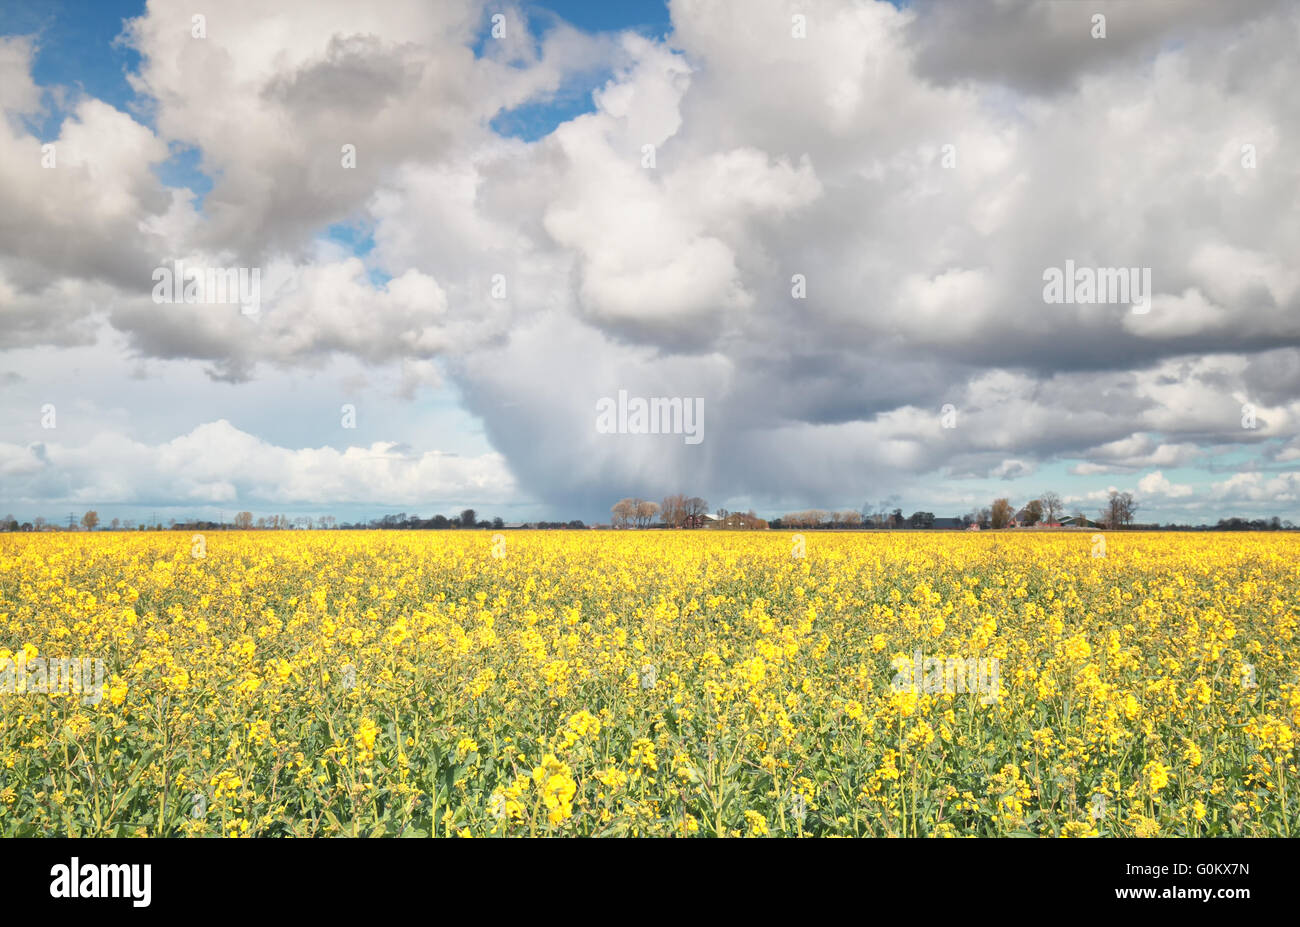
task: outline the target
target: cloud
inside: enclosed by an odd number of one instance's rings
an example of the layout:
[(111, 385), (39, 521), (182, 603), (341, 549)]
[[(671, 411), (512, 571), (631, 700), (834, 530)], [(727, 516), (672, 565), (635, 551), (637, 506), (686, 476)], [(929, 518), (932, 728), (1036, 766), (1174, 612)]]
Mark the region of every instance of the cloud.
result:
[(1161, 471), (1156, 470), (1139, 480), (1137, 486), (1140, 492), (1149, 496), (1164, 496), (1170, 498), (1184, 498), (1192, 496), (1195, 491), (1192, 486), (1175, 484), (1166, 479)]
[[(229, 389), (256, 392), (271, 374), (315, 373), (339, 358), (394, 372), (410, 403), (431, 387), (456, 395), (526, 494), (590, 516), (625, 494), (688, 490), (713, 498), (798, 507), (893, 494), (914, 500), (988, 491), (981, 481), (1039, 479), (1054, 464), (1083, 492), (1104, 474), (1139, 475), (1161, 499), (1190, 501), (1161, 472), (1233, 465), (1232, 450), (1275, 465), (1293, 460), (1300, 413), (1300, 279), (1290, 258), (1300, 247), (1294, 55), (1300, 10), (1278, 1), (1103, 3), (1108, 37), (1091, 38), (1091, 11), (1073, 4), (803, 3), (808, 37), (792, 38), (788, 3), (672, 1), (669, 38), (586, 34), (544, 15), (508, 8), (507, 40), (484, 38), (487, 8), (477, 2), (267, 5), (235, 0), (208, 14), (207, 39), (190, 38), (190, 7), (153, 2), (126, 32), (142, 63), (131, 77), (148, 124), (88, 97), (58, 129), (59, 170), (40, 169), (40, 143), (15, 116), (39, 106), (28, 42), (0, 43), (0, 215), (0, 323), (6, 348), (72, 352), (111, 329), (130, 363), (192, 362)], [(699, 447), (595, 432), (594, 402), (617, 393), (704, 399), (707, 435)], [(150, 271), (174, 260), (261, 270), (262, 311), (250, 318), (231, 306), (153, 303)], [(1154, 294), (1147, 314), (1119, 304), (1045, 304), (1042, 271), (1069, 261), (1085, 267), (1151, 268)], [(494, 117), (578, 88), (590, 91), (591, 108), (529, 142), (496, 133)], [(157, 180), (157, 166), (191, 147), (213, 187), (201, 200)], [(215, 475), (194, 492), (299, 496), (290, 469), (263, 483)], [(1291, 490), (1263, 477), (1223, 490), (1226, 504), (1252, 486)], [(342, 222), (368, 241), (355, 251), (331, 237)], [(341, 165), (342, 145), (356, 146), (356, 168)], [(944, 404), (956, 407), (956, 428), (939, 422)], [(1242, 427), (1244, 405), (1255, 408), (1256, 428)], [(32, 466), (24, 443), (10, 465)], [(46, 473), (49, 492), (71, 491)]]
[(470, 458), (430, 451), (414, 454), (389, 441), (362, 447), (287, 448), (269, 444), (221, 420), (196, 426), (192, 431), (156, 445), (148, 445), (105, 430), (81, 446), (49, 443), (24, 447), (0, 442), (0, 472), (5, 478), (9, 501), (53, 501), (88, 505), (172, 502), (179, 504), (315, 504), (325, 506), (352, 503), (410, 505), (448, 499), (495, 502), (513, 499), (517, 489), (503, 457), (493, 453)]

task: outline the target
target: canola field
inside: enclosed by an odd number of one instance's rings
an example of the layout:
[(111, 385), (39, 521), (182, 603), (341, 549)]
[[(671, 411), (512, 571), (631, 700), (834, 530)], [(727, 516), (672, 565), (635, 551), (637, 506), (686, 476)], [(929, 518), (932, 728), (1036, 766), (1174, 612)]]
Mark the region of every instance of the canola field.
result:
[[(1300, 825), (1296, 732), (1300, 727), (1300, 537), (1292, 534), (1106, 533), (1101, 554), (1090, 533), (807, 533), (802, 540), (781, 532), (233, 532), (0, 535), (0, 835), (387, 836), (649, 835), (676, 836), (1291, 836)], [(86, 671), (57, 674), (60, 659)]]

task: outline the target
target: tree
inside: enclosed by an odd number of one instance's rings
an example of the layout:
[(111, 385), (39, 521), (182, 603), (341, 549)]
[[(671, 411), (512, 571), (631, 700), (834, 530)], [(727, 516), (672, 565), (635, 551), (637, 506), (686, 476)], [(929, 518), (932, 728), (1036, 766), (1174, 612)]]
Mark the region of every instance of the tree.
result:
[(476, 512), (472, 509), (467, 509), (462, 511), (459, 517), (460, 526), (463, 528), (471, 528), (476, 526)]
[(1139, 506), (1131, 493), (1126, 491), (1119, 495), (1119, 515), (1121, 524), (1128, 526), (1132, 525), (1137, 510)]
[(1107, 503), (1100, 511), (1100, 521), (1108, 528), (1114, 529), (1123, 526), (1131, 525), (1139, 505), (1129, 491), (1121, 493), (1111, 489)]
[(96, 511), (90, 510), (85, 513), (81, 520), (81, 524), (88, 530), (94, 530), (99, 523), (99, 517)]
[(1039, 500), (1042, 506), (1043, 516), (1044, 521), (1051, 523), (1056, 523), (1059, 515), (1064, 512), (1064, 505), (1059, 495), (1052, 491), (1041, 493)]
[(253, 516), (251, 512), (245, 511), (241, 511), (234, 516), (234, 528), (241, 530), (246, 530), (251, 529), (253, 522)]
[(1043, 503), (1039, 500), (1032, 500), (1025, 506), (1025, 524), (1029, 526), (1033, 526), (1043, 519)]
[(612, 521), (615, 527), (626, 527), (633, 518), (635, 514), (635, 504), (633, 500), (629, 498), (624, 498), (611, 507)]
[(1116, 529), (1122, 522), (1120, 511), (1121, 504), (1118, 491), (1111, 489), (1107, 502), (1099, 511), (1099, 523), (1109, 529)]
[(685, 510), (688, 527), (699, 528), (703, 522), (704, 517), (708, 511), (708, 505), (707, 501), (697, 496), (686, 499), (685, 505)]
[(635, 511), (635, 516), (638, 527), (647, 527), (652, 524), (659, 511), (659, 505), (653, 502), (642, 500), (638, 500)]
[(995, 500), (990, 511), (990, 522), (992, 527), (996, 529), (1005, 528), (1014, 515), (1014, 509), (1007, 498), (1000, 498)]
[(111, 520), (110, 527), (114, 530), (118, 530), (121, 524), (120, 519), (115, 517)]
[(667, 527), (680, 528), (684, 526), (686, 519), (686, 497), (682, 494), (675, 494), (664, 497), (661, 508), (661, 520)]

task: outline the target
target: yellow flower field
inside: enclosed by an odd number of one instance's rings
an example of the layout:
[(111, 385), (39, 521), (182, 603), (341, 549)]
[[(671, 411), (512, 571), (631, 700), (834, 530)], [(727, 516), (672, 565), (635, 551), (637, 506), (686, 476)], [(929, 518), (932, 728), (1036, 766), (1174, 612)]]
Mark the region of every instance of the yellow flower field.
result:
[[(773, 532), (506, 532), (335, 532), (211, 532), (199, 543), (182, 532), (15, 535), (0, 536), (0, 663), (5, 669), (0, 726), (0, 835), (919, 835), (1293, 835), (1300, 817), (1295, 735), (1300, 728), (1300, 537), (1289, 534), (1108, 534), (1102, 558), (1086, 533), (811, 533), (799, 558), (791, 535)], [(95, 685), (60, 688), (31, 670), (58, 657), (103, 662)], [(964, 685), (936, 659), (978, 666)]]

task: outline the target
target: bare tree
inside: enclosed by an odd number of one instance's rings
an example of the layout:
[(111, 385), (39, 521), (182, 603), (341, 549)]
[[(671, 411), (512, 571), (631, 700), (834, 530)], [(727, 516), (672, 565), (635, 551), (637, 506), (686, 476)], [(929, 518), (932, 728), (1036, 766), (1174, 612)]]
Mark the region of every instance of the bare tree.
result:
[(96, 511), (92, 510), (86, 512), (81, 519), (81, 524), (88, 530), (94, 530), (97, 526), (99, 522), (99, 517)]
[(685, 505), (686, 517), (690, 527), (699, 528), (702, 524), (704, 515), (708, 513), (708, 505), (707, 501), (697, 496), (686, 499)]
[(1122, 495), (1116, 490), (1111, 490), (1107, 502), (1099, 512), (1099, 520), (1107, 529), (1115, 529), (1125, 524), (1125, 503)]
[(686, 497), (681, 493), (665, 496), (661, 506), (661, 518), (664, 524), (670, 527), (677, 528), (683, 527), (686, 521)]
[(1129, 491), (1121, 493), (1115, 490), (1111, 490), (1106, 504), (1100, 511), (1100, 521), (1108, 528), (1115, 528), (1132, 525), (1139, 504)]
[(1118, 512), (1121, 524), (1128, 526), (1132, 524), (1139, 505), (1131, 493), (1126, 491), (1120, 494), (1118, 498)]
[(1064, 512), (1064, 505), (1059, 495), (1052, 491), (1041, 493), (1039, 500), (1042, 506), (1044, 522), (1055, 523), (1057, 520), (1057, 516)]
[(636, 506), (635, 514), (638, 527), (647, 527), (652, 524), (659, 511), (659, 505), (653, 502), (643, 500), (639, 500)]
[(626, 527), (635, 515), (635, 502), (629, 498), (624, 498), (612, 506), (611, 510), (614, 527)]

